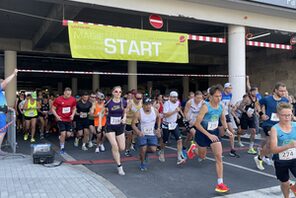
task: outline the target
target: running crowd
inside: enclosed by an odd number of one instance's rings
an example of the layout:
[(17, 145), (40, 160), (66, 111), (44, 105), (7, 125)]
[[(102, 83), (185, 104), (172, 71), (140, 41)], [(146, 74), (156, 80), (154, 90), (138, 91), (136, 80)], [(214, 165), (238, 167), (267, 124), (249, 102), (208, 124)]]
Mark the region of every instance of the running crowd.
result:
[[(123, 150), (126, 157), (131, 156), (134, 149), (139, 145), (140, 163), (140, 171), (147, 171), (148, 154), (158, 152), (160, 162), (165, 162), (165, 149), (172, 136), (177, 141), (177, 165), (183, 164), (188, 160), (196, 157), (200, 162), (206, 159), (207, 149), (211, 149), (216, 161), (217, 184), (215, 191), (222, 193), (228, 192), (230, 188), (223, 182), (223, 167), (221, 138), (226, 135), (229, 139), (230, 149), (229, 156), (236, 158), (240, 157), (234, 146), (244, 146), (241, 140), (242, 135), (249, 133), (250, 141), (248, 154), (254, 155), (254, 162), (259, 170), (264, 171), (264, 164), (275, 166), (276, 176), (281, 182), (281, 188), (285, 197), (289, 197), (289, 189), (296, 193), (296, 187), (290, 184), (289, 177), (289, 169), (296, 177), (296, 124), (294, 120), (292, 101), (288, 94), (285, 84), (280, 82), (275, 84), (273, 92), (262, 97), (256, 87), (251, 87), (247, 77), (247, 92), (239, 102), (232, 104), (232, 85), (228, 83), (212, 86), (206, 91), (191, 92), (186, 102), (180, 102), (178, 92), (172, 91), (166, 95), (159, 95), (154, 98), (137, 91), (133, 90), (124, 95), (120, 86), (113, 87), (111, 96), (106, 96), (100, 91), (90, 93), (86, 92), (73, 98), (71, 89), (66, 87), (62, 96), (47, 95), (41, 92), (34, 92), (25, 96), (25, 92), (21, 91), (15, 105), (17, 112), (17, 122), (18, 128), (23, 134), (23, 138), (33, 143), (36, 141), (36, 127), (39, 126), (41, 140), (50, 132), (59, 131), (60, 153), (65, 154), (65, 138), (75, 137), (74, 146), (79, 147), (84, 151), (96, 146), (94, 150), (97, 153), (105, 151), (104, 143), (106, 139), (110, 142), (113, 157), (117, 165), (118, 175), (125, 175), (121, 160), (120, 154)], [(264, 139), (260, 148), (254, 148), (256, 135), (261, 127), (263, 131)], [(237, 137), (237, 145), (235, 145), (235, 137)]]

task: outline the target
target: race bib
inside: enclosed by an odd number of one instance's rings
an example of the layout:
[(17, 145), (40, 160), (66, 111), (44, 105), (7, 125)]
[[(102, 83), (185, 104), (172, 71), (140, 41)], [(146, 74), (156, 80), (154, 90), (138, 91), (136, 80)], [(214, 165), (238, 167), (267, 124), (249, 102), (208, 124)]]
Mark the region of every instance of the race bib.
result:
[(143, 127), (143, 132), (145, 135), (150, 134), (148, 135), (154, 134), (154, 127)]
[(110, 120), (110, 124), (113, 125), (117, 125), (121, 124), (121, 117), (111, 117)]
[(276, 113), (272, 113), (271, 116), (271, 121), (273, 121), (278, 122), (279, 120), (279, 119)]
[(80, 118), (87, 118), (87, 115), (89, 114), (85, 113), (80, 113)]
[(251, 116), (254, 112), (254, 109), (252, 108), (248, 108), (247, 113), (247, 114), (251, 114)]
[(177, 128), (177, 123), (169, 123), (168, 125), (168, 129), (171, 130), (175, 130), (176, 126)]
[(43, 113), (48, 113), (48, 111), (43, 111)]
[(34, 117), (35, 116), (35, 112), (33, 111), (29, 111), (27, 115), (29, 116), (27, 117)]
[(71, 109), (70, 107), (63, 107), (62, 109), (62, 113), (65, 114), (70, 113)]
[(207, 130), (212, 130), (210, 131), (217, 129), (218, 127), (218, 122), (219, 124), (218, 120), (216, 121), (214, 121), (208, 122)]
[(296, 158), (296, 148), (292, 148), (290, 149), (289, 149), (280, 153), (279, 154), (279, 159), (282, 160), (291, 160)]

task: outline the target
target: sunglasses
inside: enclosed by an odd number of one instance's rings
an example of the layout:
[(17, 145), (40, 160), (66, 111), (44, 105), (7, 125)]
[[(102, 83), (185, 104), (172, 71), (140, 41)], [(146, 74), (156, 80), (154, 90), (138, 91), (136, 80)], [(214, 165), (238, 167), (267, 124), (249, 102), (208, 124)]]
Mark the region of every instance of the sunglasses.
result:
[(122, 91), (115, 90), (114, 93), (122, 93)]
[(142, 100), (141, 96), (140, 98), (138, 98), (136, 97), (136, 100)]
[(90, 98), (97, 98), (94, 96), (90, 96)]

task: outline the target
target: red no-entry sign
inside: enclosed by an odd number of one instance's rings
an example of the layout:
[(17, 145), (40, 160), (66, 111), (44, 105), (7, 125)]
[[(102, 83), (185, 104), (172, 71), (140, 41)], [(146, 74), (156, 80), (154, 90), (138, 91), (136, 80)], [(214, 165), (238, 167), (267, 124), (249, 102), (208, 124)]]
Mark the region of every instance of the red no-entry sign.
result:
[(157, 29), (161, 29), (163, 26), (163, 22), (162, 18), (158, 15), (153, 15), (155, 14), (149, 16), (149, 21), (152, 26)]

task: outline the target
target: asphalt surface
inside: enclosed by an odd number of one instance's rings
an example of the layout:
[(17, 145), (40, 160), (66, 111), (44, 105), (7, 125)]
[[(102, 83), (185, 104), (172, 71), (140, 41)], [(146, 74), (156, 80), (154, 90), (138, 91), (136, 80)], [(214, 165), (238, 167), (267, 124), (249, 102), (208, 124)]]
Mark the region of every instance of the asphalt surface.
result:
[[(67, 153), (77, 160), (69, 162), (73, 164), (83, 164), (89, 169), (95, 173), (101, 175), (112, 183), (124, 193), (127, 197), (134, 198), (140, 197), (145, 198), (157, 197), (161, 198), (172, 197), (201, 197), (205, 198), (219, 196), (214, 190), (216, 183), (215, 163), (209, 149), (208, 158), (200, 163), (197, 159), (189, 160), (183, 166), (176, 166), (176, 144), (174, 140), (171, 140), (171, 145), (165, 150), (166, 160), (164, 163), (158, 161), (158, 156), (152, 153), (149, 157), (148, 171), (142, 172), (139, 170), (138, 151), (133, 152), (133, 157), (123, 157), (123, 165), (126, 175), (124, 176), (118, 176), (116, 166), (113, 162), (109, 144), (105, 142), (106, 152), (94, 153), (95, 147), (91, 148), (87, 151), (82, 151), (81, 146), (77, 148), (73, 146), (73, 138), (67, 141), (65, 147)], [(279, 185), (278, 181), (274, 178), (274, 170), (272, 166), (265, 165), (265, 171), (261, 171), (257, 170), (252, 155), (247, 154), (248, 145), (239, 149), (240, 158), (234, 158), (227, 155), (230, 149), (228, 140), (223, 140), (224, 179), (224, 183), (230, 187), (230, 193), (237, 193), (252, 190), (260, 189)], [(18, 153), (30, 154), (30, 143), (23, 141), (21, 136), (18, 136)], [(43, 141), (38, 141), (35, 143), (50, 142), (58, 146), (58, 138), (57, 134), (52, 134)], [(57, 153), (56, 159), (62, 159)]]

